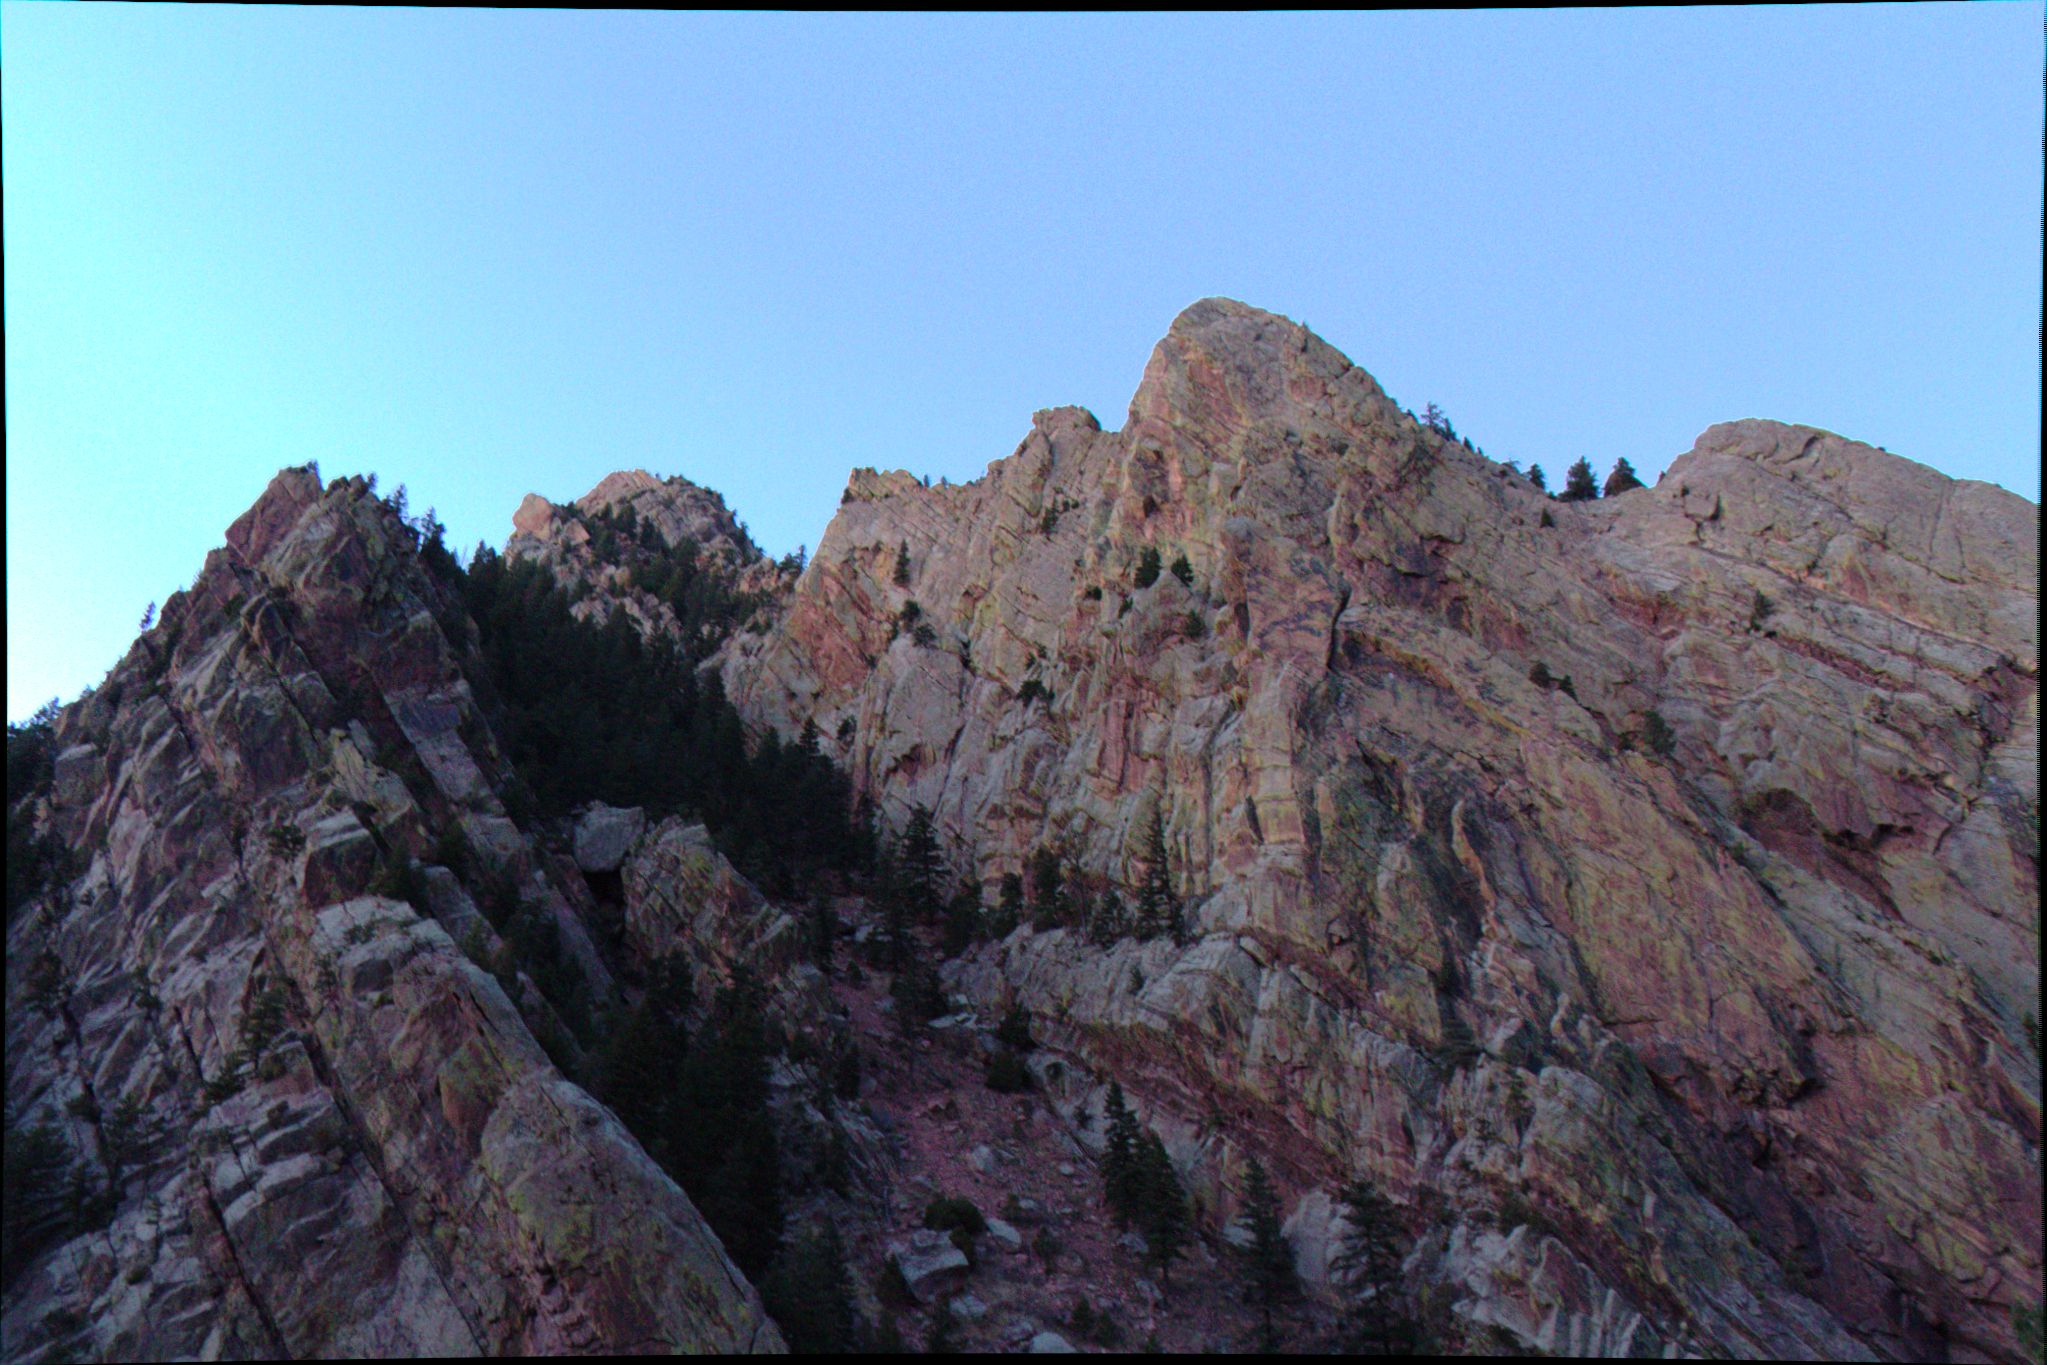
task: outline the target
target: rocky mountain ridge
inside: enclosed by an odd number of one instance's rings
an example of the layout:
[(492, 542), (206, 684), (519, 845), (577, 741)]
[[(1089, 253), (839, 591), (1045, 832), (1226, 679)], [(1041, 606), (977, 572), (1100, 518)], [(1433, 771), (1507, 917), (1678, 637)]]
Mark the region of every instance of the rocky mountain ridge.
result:
[[(25, 901), (9, 868), (8, 1148), (77, 1161), (64, 1216), (10, 1196), (4, 1358), (774, 1348), (887, 1338), (898, 1318), (971, 1348), (1114, 1342), (1118, 1317), (1178, 1350), (1241, 1340), (1242, 1309), (1171, 1307), (1142, 1236), (1113, 1237), (1089, 1201), (1113, 1079), (1191, 1191), (1204, 1276), (1232, 1275), (1252, 1160), (1270, 1168), (1306, 1299), (1288, 1311), (1293, 1344), (1326, 1343), (1344, 1184), (1366, 1178), (1392, 1197), (1405, 1233), (1404, 1290), (1435, 1349), (2019, 1360), (2013, 1310), (2039, 1304), (2037, 507), (1824, 432), (1750, 420), (1711, 428), (1653, 489), (1567, 504), (1415, 420), (1337, 351), (1292, 322), (1224, 299), (1186, 310), (1156, 349), (1120, 432), (1076, 408), (1038, 413), (1018, 450), (963, 487), (862, 469), (808, 565), (767, 561), (714, 492), (628, 470), (567, 505), (529, 496), (501, 560), (462, 569), (364, 481), (286, 470), (102, 686), (20, 747), (10, 730), (10, 844), (34, 851)], [(654, 1056), (656, 1090), (697, 1087), (731, 990), (760, 981), (764, 1098), (788, 1224), (773, 1268), (727, 1177), (693, 1183), (618, 1042), (660, 1030), (660, 984), (679, 968), (697, 987), (688, 1044)], [(691, 698), (643, 717), (648, 751), (508, 686), (541, 662), (613, 670), (634, 695), (682, 676)], [(1029, 1215), (960, 1243), (917, 1223), (926, 1198), (1009, 1186)], [(927, 811), (952, 909), (906, 931), (901, 875)], [(824, 1227), (844, 1236), (857, 1330), (796, 1289)], [(876, 817), (864, 855), (805, 813), (845, 801), (829, 757)], [(1016, 1019), (1033, 1035), (1021, 1093), (974, 1089)], [(529, 765), (598, 740), (633, 776)], [(928, 987), (890, 953), (903, 942), (941, 962)], [(647, 810), (588, 804), (590, 781), (616, 782)], [(1137, 932), (1164, 898), (1179, 932)], [(733, 863), (792, 888), (766, 896)]]
[[(46, 1193), (15, 1184), (16, 1125), (35, 1121), (103, 1185), (57, 1247), (9, 1270), (4, 1332), (7, 1358), (488, 1354), (590, 1350), (779, 1349), (779, 1332), (691, 1203), (610, 1112), (561, 1072), (577, 1047), (450, 865), (527, 903), (600, 985), (606, 973), (584, 927), (597, 919), (584, 883), (507, 819), (502, 794), (512, 782), (461, 668), (469, 626), (393, 511), (361, 482), (285, 470), (98, 690), (60, 715), (41, 822), (73, 854), (64, 873), (9, 923), (7, 1032), (10, 1206)], [(35, 1206), (8, 1210), (11, 1245)]]
[(1714, 427), (1649, 490), (1567, 505), (1415, 422), (1340, 354), (1295, 324), (1222, 299), (1186, 311), (1154, 354), (1121, 432), (1074, 408), (1039, 413), (1019, 450), (965, 487), (862, 471), (771, 630), (732, 637), (718, 661), (730, 696), (760, 726), (815, 725), (891, 817), (928, 807), (958, 866), (989, 888), (1048, 848), (1095, 888), (1136, 885), (1141, 835), (1156, 808), (1197, 934), (1189, 947), (1025, 929), (958, 962), (948, 978), (971, 999), (1023, 999), (1076, 1062), (1143, 1095), (1196, 1181), (1227, 1205), (1250, 1153), (1280, 1158), (1303, 1211), (1359, 1170), (1387, 1183), (1433, 1230), (1429, 1254), (1466, 1315), (1494, 1320), (1528, 1344), (1651, 1339), (1717, 1353), (2010, 1357), (2012, 1320), (2041, 1275), (2037, 988), (2037, 508), (1812, 428), (1749, 421)]

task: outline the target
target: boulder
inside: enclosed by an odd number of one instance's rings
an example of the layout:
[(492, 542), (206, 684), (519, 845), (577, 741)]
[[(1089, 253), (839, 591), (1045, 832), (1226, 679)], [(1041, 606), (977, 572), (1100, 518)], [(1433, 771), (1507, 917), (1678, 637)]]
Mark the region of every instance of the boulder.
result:
[(934, 1303), (963, 1285), (970, 1271), (969, 1259), (945, 1234), (930, 1230), (918, 1230), (905, 1240), (890, 1241), (888, 1253), (894, 1257), (911, 1292), (922, 1303)]
[(59, 806), (78, 807), (87, 804), (98, 795), (105, 776), (104, 763), (96, 746), (88, 743), (69, 746), (56, 756), (53, 767), (52, 798)]
[(573, 851), (577, 866), (586, 873), (612, 873), (618, 871), (631, 848), (645, 830), (647, 820), (641, 808), (615, 808), (594, 802), (579, 818), (574, 828)]

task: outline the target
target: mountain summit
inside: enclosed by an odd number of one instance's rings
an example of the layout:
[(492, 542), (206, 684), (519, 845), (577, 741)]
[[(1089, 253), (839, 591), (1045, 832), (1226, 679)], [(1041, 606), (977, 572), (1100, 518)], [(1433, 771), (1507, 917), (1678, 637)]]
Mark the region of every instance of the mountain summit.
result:
[(1652, 489), (1565, 503), (1398, 409), (1367, 374), (1296, 323), (1223, 299), (1184, 311), (1155, 350), (1119, 433), (1070, 408), (1039, 414), (1021, 447), (972, 485), (936, 489), (860, 476), (770, 631), (734, 636), (720, 662), (728, 693), (757, 725), (831, 734), (856, 784), (899, 820), (927, 808), (953, 860), (987, 891), (1048, 856), (1095, 894), (1140, 883), (1146, 830), (1157, 822), (1192, 932), (1185, 946), (1068, 928), (1018, 934), (957, 960), (948, 981), (983, 1009), (1021, 999), (1077, 1068), (1067, 1099), (1085, 1107), (1111, 1075), (1146, 1099), (1195, 1184), (1221, 1207), (1239, 1197), (1247, 1160), (1283, 1161), (1306, 1275), (1323, 1273), (1339, 1185), (1364, 1172), (1428, 1226), (1428, 1262), (1472, 1316), (1550, 1350), (1684, 1349), (1789, 1356), (2011, 1351), (2008, 1293), (2039, 1278), (2037, 507), (1820, 430), (1752, 420), (1711, 427)]

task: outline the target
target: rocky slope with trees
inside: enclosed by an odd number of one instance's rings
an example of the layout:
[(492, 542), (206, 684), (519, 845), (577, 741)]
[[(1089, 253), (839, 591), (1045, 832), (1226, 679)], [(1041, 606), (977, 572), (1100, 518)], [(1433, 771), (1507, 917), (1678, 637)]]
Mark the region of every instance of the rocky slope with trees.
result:
[(364, 481), (286, 470), (95, 692), (9, 732), (5, 1359), (645, 1350), (1235, 1347), (2021, 1359), (2040, 1330), (2036, 507), (1823, 432), (1756, 421), (1714, 427), (1654, 485), (1574, 464), (1559, 496), (1460, 437), (1434, 405), (1418, 420), (1301, 326), (1213, 299), (1175, 320), (1118, 431), (1060, 408), (972, 485), (857, 470), (815, 557), (768, 561), (714, 492), (631, 470), (565, 505), (529, 496), (505, 548), (457, 563), (434, 521)]
[[(928, 809), (949, 869), (998, 902), (1005, 875), (1038, 888), (1019, 928), (948, 965), (947, 983), (984, 1007), (1020, 1000), (1071, 1065), (1065, 1087), (1082, 1104), (1120, 1080), (1213, 1220), (1245, 1198), (1251, 1160), (1270, 1167), (1310, 1281), (1324, 1280), (1340, 1189), (1362, 1177), (1390, 1196), (1416, 1249), (1409, 1271), (1437, 1311), (1548, 1350), (2017, 1358), (2015, 1316), (2040, 1294), (2036, 506), (1821, 431), (1752, 420), (1714, 427), (1651, 488), (1593, 485), (1560, 499), (1391, 402), (1368, 375), (1300, 326), (1233, 302), (1192, 306), (1155, 351), (1121, 431), (1073, 408), (1039, 413), (1019, 450), (964, 487), (863, 470), (770, 629), (734, 636), (718, 660), (730, 696), (755, 726), (813, 726), (895, 826)], [(1183, 932), (1143, 935), (1126, 912), (1160, 862), (1146, 851), (1156, 825)]]
[(476, 690), (492, 686), (453, 560), (358, 478), (323, 485), (310, 469), (283, 472), (93, 694), (9, 736), (10, 837), (36, 864), (19, 882), (11, 850), (7, 974), (7, 1161), (5, 1353), (9, 1359), (420, 1355), (780, 1348), (782, 1337), (691, 1200), (609, 1108), (571, 1080), (598, 1041), (590, 1012), (616, 994), (602, 911), (574, 865), (538, 844), (509, 813), (535, 800), (496, 742)]

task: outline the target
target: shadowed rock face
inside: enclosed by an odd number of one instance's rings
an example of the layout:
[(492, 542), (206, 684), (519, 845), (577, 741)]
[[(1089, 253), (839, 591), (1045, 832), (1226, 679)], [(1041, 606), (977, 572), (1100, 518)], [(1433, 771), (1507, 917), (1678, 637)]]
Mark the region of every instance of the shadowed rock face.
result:
[[(1091, 947), (1074, 931), (1020, 931), (951, 968), (954, 986), (989, 1005), (1017, 997), (1068, 1057), (1127, 1086), (1210, 1197), (1236, 1187), (1247, 1152), (1278, 1165), (1311, 1277), (1331, 1233), (1327, 1192), (1366, 1173), (1412, 1208), (1424, 1268), (1466, 1320), (1553, 1350), (1620, 1353), (1668, 1343), (1717, 1354), (2017, 1358), (2009, 1308), (2037, 1300), (2042, 1256), (2039, 1062), (2022, 1021), (2038, 997), (2037, 507), (1816, 429), (1751, 420), (1711, 427), (1654, 487), (1591, 503), (1552, 503), (1511, 472), (1420, 426), (1345, 358), (1294, 323), (1224, 299), (1185, 311), (1155, 351), (1121, 432), (1074, 408), (1039, 413), (1021, 446), (973, 485), (927, 488), (906, 474), (854, 473), (839, 513), (766, 635), (734, 635), (718, 662), (728, 693), (754, 724), (819, 728), (898, 827), (914, 802), (932, 809), (957, 865), (987, 883), (1056, 846), (1093, 886), (1137, 884), (1144, 829), (1158, 808), (1196, 941)], [(1192, 571), (1134, 586), (1144, 547)]]
[[(284, 472), (96, 694), (63, 714), (47, 824), (78, 853), (79, 876), (13, 919), (7, 947), (7, 1101), (18, 1120), (59, 1124), (72, 1152), (119, 1171), (112, 1220), (40, 1257), (6, 1293), (6, 1358), (368, 1355), (780, 1349), (781, 1337), (686, 1197), (609, 1112), (561, 1075), (534, 1036), (560, 1026), (524, 976), (480, 970), (450, 936), (444, 918), (488, 961), (501, 948), (459, 880), (435, 867), (422, 897), (442, 919), (378, 891), (377, 871), (401, 855), (429, 858), (444, 831), (462, 830), (476, 864), (552, 915), (595, 986), (606, 981), (582, 927), (579, 877), (540, 857), (498, 798), (509, 776), (457, 665), (469, 627), (456, 601), (424, 571), (410, 536), (363, 484)], [(128, 1105), (125, 1142), (110, 1122)]]

